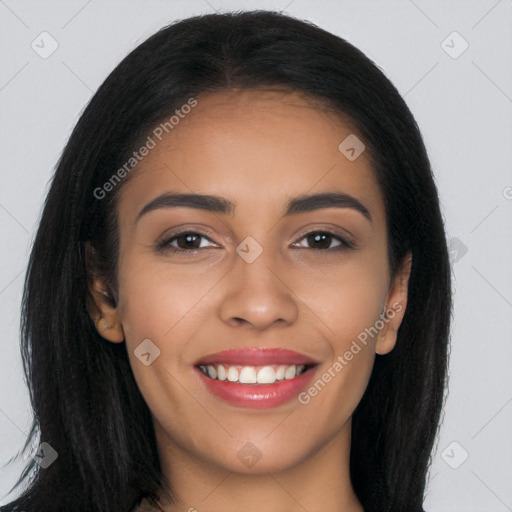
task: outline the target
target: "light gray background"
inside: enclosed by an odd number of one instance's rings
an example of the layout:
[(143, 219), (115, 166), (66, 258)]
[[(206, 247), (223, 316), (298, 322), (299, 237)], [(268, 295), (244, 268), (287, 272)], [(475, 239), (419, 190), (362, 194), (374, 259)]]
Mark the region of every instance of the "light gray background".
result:
[[(281, 10), (309, 20), (355, 44), (384, 70), (405, 98), (420, 125), (437, 178), (448, 235), (451, 240), (455, 294), (449, 392), (443, 423), (432, 465), (426, 505), (427, 512), (512, 512), (512, 378), (511, 365), (512, 291), (512, 0), (396, 0), (392, 1), (270, 0), (115, 1), (83, 0), (54, 1), (0, 0), (0, 131), (0, 256), (1, 357), (0, 362), (0, 464), (5, 464), (21, 446), (30, 423), (31, 411), (22, 373), (18, 342), (19, 307), (29, 248), (53, 168), (82, 109), (110, 71), (135, 46), (165, 24), (182, 17), (221, 10), (265, 8)], [(9, 502), (6, 494), (22, 469), (20, 464), (0, 470), (0, 504)], [(30, 47), (33, 40), (42, 48), (40, 33), (47, 30), (60, 46), (45, 60)], [(460, 56), (466, 40), (470, 47)]]

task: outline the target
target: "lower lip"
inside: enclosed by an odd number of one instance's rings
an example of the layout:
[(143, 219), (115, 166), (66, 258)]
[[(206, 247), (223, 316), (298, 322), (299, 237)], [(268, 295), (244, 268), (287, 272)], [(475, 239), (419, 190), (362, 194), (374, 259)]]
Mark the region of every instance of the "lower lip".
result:
[(285, 403), (294, 398), (309, 384), (315, 372), (313, 367), (299, 376), (292, 379), (286, 379), (278, 381), (272, 384), (243, 384), (208, 378), (199, 368), (195, 368), (207, 388), (212, 394), (234, 406), (256, 409), (266, 409), (278, 406)]

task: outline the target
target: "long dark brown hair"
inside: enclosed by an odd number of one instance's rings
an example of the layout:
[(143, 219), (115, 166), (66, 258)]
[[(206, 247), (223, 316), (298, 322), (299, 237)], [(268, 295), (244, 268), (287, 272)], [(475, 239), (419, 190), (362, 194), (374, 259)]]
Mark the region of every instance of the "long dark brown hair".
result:
[(443, 404), (446, 379), (451, 300), (449, 259), (438, 197), (426, 151), (416, 123), (400, 94), (382, 72), (360, 51), (342, 39), (307, 22), (274, 12), (256, 11), (197, 16), (177, 22), (160, 30), (128, 55), (105, 80), (81, 116), (58, 163), (33, 246), (25, 284), (22, 315), (22, 357), (35, 419), (24, 450), (38, 440), (49, 443), (59, 454), (55, 462), (43, 470), (31, 458), (18, 483), (31, 481), (18, 499), (3, 507), (2, 511), (51, 512), (126, 512), (142, 495), (160, 492), (163, 482), (150, 412), (138, 389), (129, 364), (125, 343), (113, 344), (100, 337), (87, 310), (88, 278), (86, 266), (86, 245), (94, 248), (97, 267), (109, 282), (115, 304), (116, 290), (117, 235), (116, 202), (122, 183), (101, 199), (94, 191), (108, 181), (151, 130), (190, 99), (209, 92), (257, 88), (282, 88), (302, 93), (350, 119), (367, 146), (385, 203), (389, 244), (389, 263), (392, 276), (408, 250), (413, 254), (407, 307), (394, 350), (386, 356), (377, 356), (367, 390), (353, 415), (350, 469), (354, 490), (367, 512), (422, 512), (427, 471)]

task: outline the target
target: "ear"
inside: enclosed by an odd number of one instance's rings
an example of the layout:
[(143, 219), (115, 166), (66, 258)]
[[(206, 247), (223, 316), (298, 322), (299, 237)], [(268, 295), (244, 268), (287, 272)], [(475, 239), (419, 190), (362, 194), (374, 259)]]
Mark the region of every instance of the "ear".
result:
[(99, 334), (107, 340), (116, 343), (124, 342), (124, 334), (122, 326), (118, 316), (118, 311), (112, 294), (104, 279), (100, 278), (97, 270), (97, 254), (94, 248), (87, 241), (85, 255), (88, 279), (88, 287), (87, 308)]
[(389, 353), (394, 348), (397, 338), (397, 333), (403, 319), (406, 310), (408, 290), (408, 285), (412, 263), (412, 256), (409, 251), (402, 261), (389, 288), (383, 312), (381, 319), (384, 325), (378, 336), (375, 350), (377, 354), (383, 355)]

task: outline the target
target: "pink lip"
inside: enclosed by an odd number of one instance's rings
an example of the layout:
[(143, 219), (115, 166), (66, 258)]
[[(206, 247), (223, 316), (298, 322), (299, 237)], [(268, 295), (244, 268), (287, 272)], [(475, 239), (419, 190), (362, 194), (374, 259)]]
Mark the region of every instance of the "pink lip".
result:
[(266, 409), (280, 405), (296, 397), (309, 383), (315, 374), (314, 369), (310, 369), (299, 376), (289, 380), (285, 380), (277, 381), (273, 384), (243, 384), (226, 381), (221, 381), (207, 377), (199, 368), (194, 368), (199, 377), (206, 387), (213, 395), (234, 406), (257, 409)]
[(269, 349), (248, 348), (222, 351), (203, 358), (198, 361), (194, 368), (198, 376), (209, 392), (226, 402), (235, 406), (256, 409), (265, 409), (278, 406), (296, 397), (309, 383), (315, 374), (313, 367), (293, 379), (284, 379), (271, 384), (243, 384), (227, 381), (221, 381), (209, 378), (200, 370), (198, 366), (213, 365), (224, 363), (229, 365), (252, 366), (260, 366), (276, 364), (287, 365), (318, 365), (317, 361), (293, 351), (282, 349)]
[(231, 365), (256, 366), (261, 366), (273, 364), (291, 365), (294, 364), (315, 365), (319, 362), (296, 352), (284, 349), (245, 348), (242, 349), (234, 349), (218, 352), (205, 357), (196, 362), (194, 366), (207, 365), (211, 365), (225, 363)]

